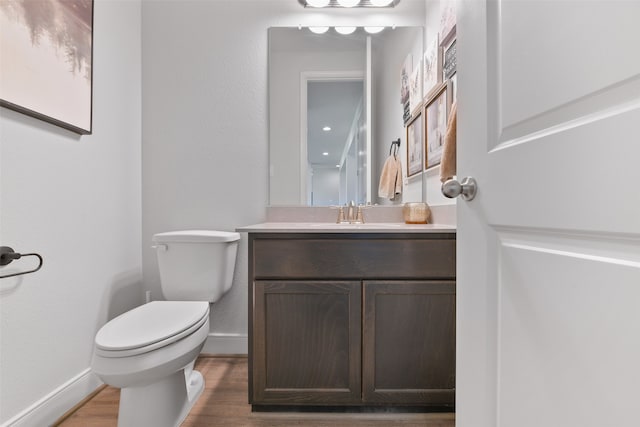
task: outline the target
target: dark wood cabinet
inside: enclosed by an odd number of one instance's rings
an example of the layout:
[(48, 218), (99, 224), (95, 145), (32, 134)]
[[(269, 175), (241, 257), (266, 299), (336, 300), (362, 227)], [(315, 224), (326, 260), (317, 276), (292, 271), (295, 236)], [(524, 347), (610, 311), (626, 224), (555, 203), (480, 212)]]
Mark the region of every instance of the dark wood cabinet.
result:
[(368, 403), (389, 403), (447, 405), (454, 403), (455, 375), (455, 281), (363, 281), (363, 365), (362, 369), (363, 385), (363, 402)]
[(249, 233), (249, 403), (261, 406), (293, 405), (424, 406), (453, 407), (455, 400), (455, 233), (352, 233)]
[(256, 281), (254, 285), (254, 350), (253, 354), (254, 384), (254, 400), (262, 403), (281, 404), (352, 404), (361, 401), (361, 377), (360, 373), (361, 357), (361, 283), (356, 281)]

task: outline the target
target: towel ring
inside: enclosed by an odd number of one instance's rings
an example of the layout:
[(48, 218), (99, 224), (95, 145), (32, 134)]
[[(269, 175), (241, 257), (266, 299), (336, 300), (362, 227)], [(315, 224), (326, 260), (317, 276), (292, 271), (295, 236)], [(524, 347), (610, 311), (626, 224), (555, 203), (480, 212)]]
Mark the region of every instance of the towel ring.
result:
[(38, 271), (42, 267), (43, 263), (43, 258), (39, 254), (35, 253), (27, 253), (23, 254), (17, 253), (10, 247), (6, 246), (0, 246), (0, 266), (4, 266), (9, 264), (15, 260), (24, 257), (32, 256), (38, 258), (39, 262), (38, 266), (35, 269), (22, 272), (15, 273), (4, 275), (0, 275), (0, 279), (12, 277), (32, 273)]

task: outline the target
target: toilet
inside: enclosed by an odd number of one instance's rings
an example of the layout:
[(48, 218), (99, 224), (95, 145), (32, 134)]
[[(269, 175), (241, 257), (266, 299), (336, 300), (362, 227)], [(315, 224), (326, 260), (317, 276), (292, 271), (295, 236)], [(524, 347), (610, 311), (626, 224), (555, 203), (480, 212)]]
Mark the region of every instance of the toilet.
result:
[(91, 369), (104, 383), (121, 389), (118, 423), (118, 427), (173, 427), (181, 424), (204, 389), (204, 378), (193, 367), (209, 333), (209, 306), (218, 300), (231, 288), (240, 234), (233, 232), (198, 230), (164, 232), (153, 236), (154, 247), (157, 253), (163, 301), (153, 301), (120, 315), (107, 323), (96, 334)]

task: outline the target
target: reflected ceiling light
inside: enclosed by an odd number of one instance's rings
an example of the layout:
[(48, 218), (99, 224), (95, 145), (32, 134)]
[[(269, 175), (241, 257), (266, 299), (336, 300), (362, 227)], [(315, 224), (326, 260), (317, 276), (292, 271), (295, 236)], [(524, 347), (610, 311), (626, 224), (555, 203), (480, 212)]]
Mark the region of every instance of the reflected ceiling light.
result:
[(327, 126), (325, 126), (321, 129), (326, 132), (331, 131), (331, 127)]
[(398, 5), (401, 0), (298, 0), (299, 4), (306, 8), (321, 8), (325, 7), (334, 8), (350, 8), (354, 7), (363, 8), (392, 8)]
[(314, 27), (309, 27), (309, 30), (312, 32), (316, 34), (322, 34), (327, 32), (329, 28), (330, 27), (322, 26), (318, 26)]
[(372, 5), (378, 7), (383, 7), (387, 6), (392, 3), (393, 0), (370, 0)]
[(327, 152), (323, 152), (322, 154), (323, 156), (327, 156), (330, 154)]
[(383, 26), (367, 26), (369, 27), (364, 27), (365, 31), (370, 34), (376, 34), (381, 32), (386, 28)]
[(360, 0), (337, 0), (339, 5), (340, 5), (344, 7), (352, 7), (357, 6), (360, 2)]
[(331, 0), (306, 0), (307, 5), (314, 7), (324, 7), (328, 5), (330, 1)]
[(335, 27), (336, 32), (340, 33), (338, 34), (346, 35), (353, 34), (351, 33), (355, 32), (356, 28), (355, 26), (344, 26), (342, 27)]

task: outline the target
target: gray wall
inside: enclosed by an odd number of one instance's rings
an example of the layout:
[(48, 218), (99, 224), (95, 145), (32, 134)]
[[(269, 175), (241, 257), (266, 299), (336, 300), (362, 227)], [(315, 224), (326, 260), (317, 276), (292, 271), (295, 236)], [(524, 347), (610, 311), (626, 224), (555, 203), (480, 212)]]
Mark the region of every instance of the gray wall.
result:
[[(82, 137), (49, 124), (6, 109), (0, 109), (0, 243), (21, 252), (38, 252), (45, 258), (41, 271), (25, 276), (0, 280), (0, 424), (20, 420), (21, 425), (48, 425), (92, 391), (99, 383), (89, 370), (95, 333), (106, 321), (142, 302), (141, 217), (141, 54), (140, 50), (141, 8), (139, 1), (99, 1), (95, 2), (93, 81), (93, 135)], [(33, 259), (25, 258), (3, 269), (23, 270), (34, 265)]]
[[(154, 298), (161, 298), (155, 255), (148, 245), (155, 232), (188, 228), (209, 228), (226, 230), (263, 221), (268, 200), (268, 166), (267, 31), (270, 26), (343, 25), (424, 25), (424, 1), (405, 0), (395, 9), (376, 12), (357, 10), (308, 10), (292, 0), (216, 1), (151, 1), (143, 3), (143, 240), (144, 288), (151, 289)], [(220, 353), (246, 351), (247, 315), (247, 280), (246, 239), (242, 238), (233, 288), (212, 310), (212, 336), (205, 350)]]

